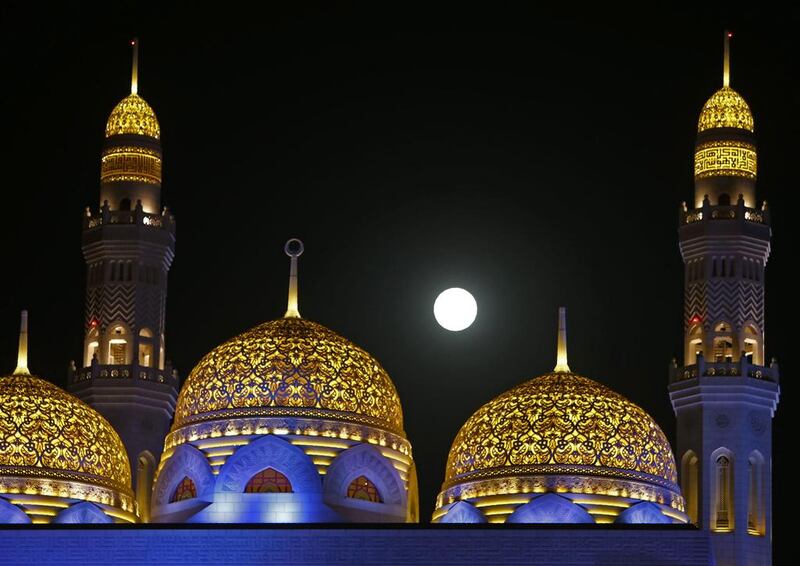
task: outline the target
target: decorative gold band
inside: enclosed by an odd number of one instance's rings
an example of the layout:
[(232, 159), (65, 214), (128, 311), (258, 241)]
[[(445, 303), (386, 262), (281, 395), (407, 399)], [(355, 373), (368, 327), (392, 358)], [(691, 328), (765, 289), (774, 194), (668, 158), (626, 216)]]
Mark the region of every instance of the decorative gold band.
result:
[(131, 146), (111, 147), (105, 150), (102, 157), (101, 170), (101, 183), (126, 181), (160, 185), (162, 176), (162, 161), (157, 152), (146, 148)]
[(757, 174), (757, 154), (754, 146), (745, 142), (723, 140), (703, 143), (696, 148), (694, 166), (694, 175), (696, 179), (719, 176), (734, 176), (755, 179)]

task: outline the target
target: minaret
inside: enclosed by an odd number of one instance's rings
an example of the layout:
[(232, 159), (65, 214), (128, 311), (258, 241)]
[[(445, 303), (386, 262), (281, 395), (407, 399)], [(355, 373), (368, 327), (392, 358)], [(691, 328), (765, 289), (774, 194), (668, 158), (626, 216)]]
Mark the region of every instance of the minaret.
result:
[(766, 203), (756, 207), (756, 152), (753, 118), (746, 101), (730, 87), (729, 32), (724, 36), (723, 86), (705, 104), (699, 117), (695, 159), (695, 196), (692, 208), (683, 203), (679, 218), (679, 242), (685, 268), (685, 294), (684, 317), (685, 343), (684, 366), (673, 363), (668, 390), (677, 419), (677, 451), (680, 482), (690, 518), (701, 528), (711, 533), (718, 565), (771, 564), (771, 425), (779, 395), (777, 362), (767, 365), (765, 354), (764, 273), (770, 250), (771, 228)]
[(153, 110), (138, 94), (138, 40), (132, 40), (133, 64), (131, 93), (115, 106), (107, 122), (100, 178), (100, 209), (94, 212), (87, 207), (83, 223), (82, 249), (87, 266), (85, 337), (81, 368), (72, 372), (69, 389), (105, 416), (116, 428), (128, 451), (142, 519), (146, 521), (150, 484), (173, 414), (177, 397), (178, 380), (165, 356), (165, 311), (167, 292), (167, 275), (174, 256), (175, 236), (175, 219), (161, 204), (161, 162), (160, 127)]

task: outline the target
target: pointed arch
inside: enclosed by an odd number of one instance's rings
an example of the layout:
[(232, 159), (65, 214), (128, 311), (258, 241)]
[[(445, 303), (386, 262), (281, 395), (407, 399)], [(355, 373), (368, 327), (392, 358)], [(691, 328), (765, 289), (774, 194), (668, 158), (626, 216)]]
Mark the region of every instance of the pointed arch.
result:
[(153, 507), (170, 504), (176, 489), (185, 477), (189, 477), (195, 485), (198, 498), (205, 500), (209, 498), (214, 489), (215, 480), (210, 465), (202, 452), (190, 444), (182, 444), (176, 448), (159, 473), (153, 493), (152, 502)]
[(31, 523), (31, 520), (23, 510), (0, 497), (0, 524), (22, 524)]
[(712, 497), (712, 512), (711, 529), (717, 532), (729, 532), (735, 529), (733, 501), (734, 471), (734, 457), (733, 452), (726, 448), (722, 447), (712, 452), (710, 462), (712, 473), (711, 479)]
[(341, 503), (342, 498), (346, 498), (349, 486), (356, 478), (363, 476), (373, 483), (379, 493), (383, 502), (387, 504), (405, 506), (407, 499), (405, 486), (398, 472), (387, 458), (374, 446), (367, 444), (359, 444), (341, 452), (333, 461), (327, 471), (324, 481), (325, 498), (326, 502)]
[(310, 458), (299, 448), (273, 435), (267, 435), (237, 449), (235, 453), (229, 457), (221, 469), (216, 484), (216, 492), (232, 492), (243, 493), (247, 484), (255, 474), (267, 468), (272, 468), (287, 477), (295, 493), (318, 493), (322, 491), (322, 483), (316, 468)]
[(685, 499), (686, 507), (686, 512), (692, 523), (699, 524), (700, 495), (699, 491), (700, 481), (700, 462), (696, 453), (692, 450), (687, 450), (684, 454), (681, 460), (681, 472), (680, 476), (681, 488), (682, 493)]
[(506, 523), (573, 523), (584, 524), (595, 523), (594, 519), (585, 509), (566, 498), (553, 493), (547, 493), (534, 499), (518, 508), (507, 518)]
[(59, 524), (108, 524), (114, 522), (112, 518), (107, 515), (93, 503), (86, 501), (72, 505), (59, 513), (52, 521), (52, 523)]
[(155, 458), (150, 451), (144, 450), (138, 455), (137, 460), (136, 482), (135, 486), (136, 490), (136, 497), (140, 520), (145, 523), (149, 522), (150, 514), (150, 507), (153, 488), (153, 481), (156, 468), (156, 463)]
[(487, 523), (487, 519), (481, 511), (468, 502), (464, 501), (460, 501), (450, 505), (447, 510), (447, 514), (440, 518), (438, 522), (446, 524), (468, 524)]

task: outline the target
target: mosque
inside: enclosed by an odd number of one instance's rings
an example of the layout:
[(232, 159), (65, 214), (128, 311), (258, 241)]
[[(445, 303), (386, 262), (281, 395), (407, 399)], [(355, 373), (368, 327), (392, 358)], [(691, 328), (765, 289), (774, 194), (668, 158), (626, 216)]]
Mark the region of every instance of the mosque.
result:
[[(56, 524), (108, 524), (107, 530), (91, 531), (98, 547), (121, 544), (118, 535), (144, 552), (130, 537), (170, 536), (176, 549), (187, 526), (229, 525), (203, 532), (203, 538), (240, 536), (235, 525), (302, 523), (306, 527), (279, 532), (323, 549), (337, 545), (326, 533), (358, 543), (348, 552), (385, 552), (394, 535), (408, 548), (425, 549), (404, 561), (408, 564), (479, 559), (498, 545), (534, 545), (536, 554), (555, 563), (595, 563), (624, 547), (631, 564), (657, 554), (661, 564), (771, 564), (771, 424), (779, 396), (778, 363), (766, 363), (764, 336), (764, 275), (771, 239), (769, 209), (756, 196), (757, 158), (753, 117), (747, 102), (731, 87), (726, 33), (723, 84), (707, 101), (699, 114), (694, 164), (695, 194), (679, 211), (679, 244), (685, 267), (685, 360), (670, 367), (668, 390), (678, 424), (675, 453), (659, 425), (641, 408), (603, 384), (571, 371), (567, 357), (566, 312), (559, 310), (555, 369), (521, 383), (475, 410), (453, 440), (433, 517), (419, 517), (416, 468), (397, 390), (378, 360), (342, 335), (299, 315), (298, 264), (304, 245), (292, 238), (284, 248), (290, 259), (287, 309), (283, 316), (248, 329), (206, 353), (182, 383), (166, 361), (165, 322), (168, 272), (174, 255), (176, 217), (161, 202), (161, 128), (153, 109), (138, 93), (138, 46), (135, 41), (131, 91), (108, 116), (101, 160), (99, 209), (86, 208), (81, 243), (87, 271), (85, 338), (80, 363), (72, 366), (67, 392), (29, 371), (27, 312), (22, 313), (18, 366), (0, 381), (0, 525), (0, 540), (16, 539), (7, 557), (47, 541), (57, 549), (64, 532)], [(70, 550), (76, 563), (90, 562), (94, 545)], [(398, 523), (434, 522), (425, 529), (407, 530)], [(362, 528), (386, 522), (382, 531)], [(139, 523), (136, 529), (109, 527)], [(504, 563), (500, 553), (488, 560)]]

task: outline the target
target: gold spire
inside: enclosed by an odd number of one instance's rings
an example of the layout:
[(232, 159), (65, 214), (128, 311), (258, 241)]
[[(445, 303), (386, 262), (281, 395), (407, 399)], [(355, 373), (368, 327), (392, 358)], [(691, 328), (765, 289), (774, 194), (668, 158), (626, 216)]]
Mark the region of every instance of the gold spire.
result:
[(31, 375), (28, 366), (28, 314), (27, 310), (22, 310), (21, 315), (20, 330), (17, 366), (12, 375)]
[(138, 38), (134, 38), (131, 40), (131, 44), (133, 52), (132, 72), (131, 85), (131, 94), (138, 94), (138, 55), (139, 45)]
[(724, 51), (723, 74), (723, 87), (730, 87), (730, 38), (732, 37), (732, 33), (726, 30), (724, 33)]
[(292, 238), (286, 242), (284, 250), (286, 254), (290, 257), (290, 272), (287, 310), (283, 318), (301, 318), (298, 308), (298, 292), (297, 269), (297, 258), (303, 253), (304, 249), (302, 241), (296, 238)]
[(554, 372), (571, 372), (567, 362), (567, 351), (566, 328), (566, 311), (565, 307), (559, 307), (558, 337), (557, 348), (557, 363), (554, 369)]

